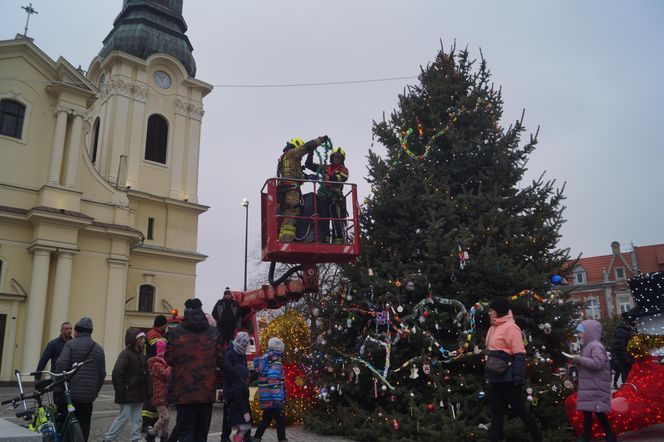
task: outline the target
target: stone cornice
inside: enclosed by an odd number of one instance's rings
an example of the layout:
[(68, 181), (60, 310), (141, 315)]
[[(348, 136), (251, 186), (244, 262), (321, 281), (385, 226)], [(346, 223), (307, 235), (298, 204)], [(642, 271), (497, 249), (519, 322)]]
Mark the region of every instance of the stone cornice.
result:
[(201, 254), (196, 252), (172, 249), (164, 247), (151, 246), (143, 244), (143, 245), (133, 249), (131, 253), (148, 255), (183, 260), (187, 260), (197, 262), (203, 262), (207, 257), (207, 255)]

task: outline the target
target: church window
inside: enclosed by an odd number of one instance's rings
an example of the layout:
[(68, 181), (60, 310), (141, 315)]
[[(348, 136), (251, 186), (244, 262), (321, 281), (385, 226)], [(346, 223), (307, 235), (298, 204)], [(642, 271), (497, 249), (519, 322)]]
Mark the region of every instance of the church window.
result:
[(17, 101), (6, 99), (2, 99), (0, 102), (0, 134), (19, 139), (21, 138), (25, 111), (25, 106)]
[(98, 150), (99, 135), (100, 127), (100, 119), (98, 116), (95, 120), (93, 127), (93, 134), (91, 158), (91, 162), (94, 164), (96, 161)]
[(150, 217), (149, 219), (148, 217), (147, 235), (146, 235), (148, 240), (153, 240), (154, 238), (154, 223), (155, 219)]
[(168, 123), (165, 118), (157, 114), (153, 114), (148, 119), (145, 156), (146, 160), (152, 161), (164, 164), (166, 163), (167, 141), (168, 137)]
[(154, 312), (154, 297), (155, 289), (153, 285), (142, 284), (139, 289), (139, 299), (138, 312)]

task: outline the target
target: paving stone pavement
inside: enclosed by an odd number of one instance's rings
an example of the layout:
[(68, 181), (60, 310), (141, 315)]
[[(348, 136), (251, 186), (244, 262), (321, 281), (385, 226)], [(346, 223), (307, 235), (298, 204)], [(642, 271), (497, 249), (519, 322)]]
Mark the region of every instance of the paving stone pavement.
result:
[[(114, 403), (114, 399), (112, 386), (106, 384), (102, 389), (100, 396), (95, 402), (94, 406), (91, 435), (88, 442), (102, 442), (106, 429), (108, 429), (118, 413), (118, 406)], [(619, 442), (664, 442), (664, 423), (635, 432), (619, 435)], [(340, 437), (322, 436), (306, 431), (301, 427), (287, 427), (288, 442), (349, 442), (350, 439)], [(214, 404), (213, 415), (208, 441), (220, 442), (222, 411), (222, 404)], [(17, 395), (16, 387), (0, 387), (0, 401)], [(11, 422), (19, 424), (24, 422), (16, 418), (12, 410), (3, 407), (1, 417)], [(277, 442), (276, 430), (269, 428), (263, 438), (263, 442)], [(121, 434), (119, 441), (130, 442), (130, 432), (128, 424)], [(172, 414), (171, 429), (175, 421), (175, 410)], [(451, 439), (445, 442), (456, 442)]]

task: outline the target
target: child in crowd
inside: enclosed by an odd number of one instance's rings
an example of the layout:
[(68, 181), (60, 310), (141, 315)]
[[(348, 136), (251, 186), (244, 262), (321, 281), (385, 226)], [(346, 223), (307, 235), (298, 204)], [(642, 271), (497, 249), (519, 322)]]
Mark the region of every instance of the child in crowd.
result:
[(284, 371), (282, 361), (285, 346), (282, 340), (276, 337), (271, 337), (268, 342), (268, 352), (259, 358), (253, 359), (254, 369), (258, 375), (258, 389), (260, 404), (263, 414), (262, 420), (255, 433), (252, 442), (260, 442), (263, 435), (273, 419), (276, 421), (277, 429), (277, 437), (279, 442), (287, 442), (285, 430), (285, 418), (283, 413), (283, 409), (285, 404), (285, 392)]
[(584, 320), (577, 327), (578, 336), (581, 343), (581, 354), (573, 356), (574, 361), (578, 366), (578, 383), (577, 410), (582, 411), (584, 416), (584, 423), (581, 441), (590, 441), (594, 412), (606, 434), (606, 442), (617, 442), (616, 436), (605, 413), (611, 412), (611, 371), (608, 353), (600, 341), (602, 334), (602, 326), (597, 320)]
[(152, 404), (156, 407), (159, 418), (152, 429), (148, 430), (146, 437), (146, 442), (155, 442), (157, 434), (162, 442), (168, 441), (168, 429), (170, 417), (169, 409), (166, 397), (168, 383), (171, 373), (171, 369), (163, 357), (165, 352), (166, 346), (165, 340), (160, 340), (156, 342), (156, 355), (147, 360), (152, 382)]
[(251, 422), (251, 417), (249, 399), (249, 371), (247, 367), (246, 354), (250, 341), (249, 335), (245, 332), (239, 332), (228, 348), (225, 355), (223, 364), (224, 374), (224, 400), (228, 405), (223, 409), (228, 411), (227, 425), (231, 427), (235, 433), (232, 438), (232, 442), (241, 442), (250, 438)]

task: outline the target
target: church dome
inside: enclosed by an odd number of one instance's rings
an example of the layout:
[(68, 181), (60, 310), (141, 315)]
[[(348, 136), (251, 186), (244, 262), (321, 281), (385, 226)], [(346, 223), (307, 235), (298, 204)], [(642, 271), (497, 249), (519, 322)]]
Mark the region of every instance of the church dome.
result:
[(182, 15), (182, 8), (183, 0), (124, 0), (123, 9), (114, 22), (114, 27), (103, 41), (104, 45), (98, 56), (103, 58), (113, 51), (121, 51), (145, 60), (154, 53), (164, 53), (172, 56), (182, 63), (190, 77), (195, 77), (196, 65), (192, 54), (193, 48), (186, 35), (187, 26)]

